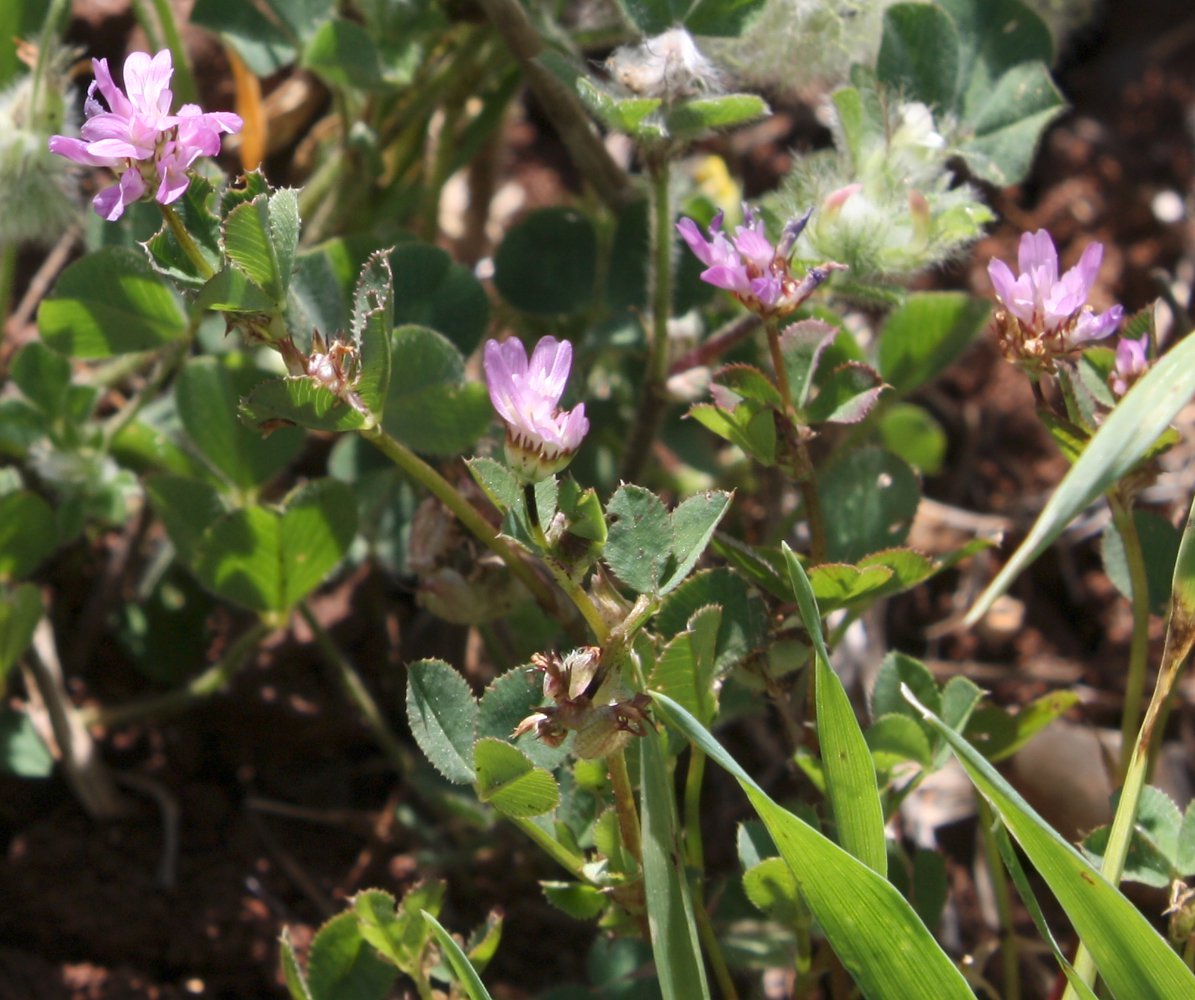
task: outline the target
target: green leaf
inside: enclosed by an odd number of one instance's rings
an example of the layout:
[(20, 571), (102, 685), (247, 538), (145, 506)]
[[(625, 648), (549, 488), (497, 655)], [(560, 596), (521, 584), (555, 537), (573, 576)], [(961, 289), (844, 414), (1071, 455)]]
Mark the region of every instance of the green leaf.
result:
[(1040, 16), (1019, 0), (939, 0), (940, 5), (948, 12), (957, 27), (960, 44), (960, 109), (965, 120), (972, 117), (976, 107), (982, 104), (1000, 79), (1009, 70), (1022, 63), (1037, 62), (1049, 66), (1054, 60), (1053, 43), (1049, 28)]
[(572, 209), (551, 208), (534, 211), (508, 232), (494, 255), (494, 285), (505, 300), (518, 309), (536, 315), (550, 316), (576, 313), (585, 310), (592, 300), (597, 272), (597, 237), (593, 224), (587, 217)]
[(367, 425), (367, 416), (347, 403), (327, 388), (307, 376), (289, 376), (263, 381), (252, 389), (240, 404), (238, 411), (241, 419), (266, 441), (277, 431), (279, 425), (294, 425), (311, 430), (330, 432), (346, 432), (361, 429)]
[(932, 767), (933, 757), (928, 737), (919, 722), (905, 715), (890, 714), (879, 717), (866, 731), (865, 738), (878, 769), (886, 770), (909, 761), (916, 762), (928, 771)]
[(58, 543), (58, 529), (54, 512), (46, 501), (32, 491), (18, 490), (0, 496), (0, 581), (9, 582), (29, 576), (45, 558), (54, 551)]
[(874, 407), (885, 387), (874, 369), (860, 362), (847, 362), (834, 367), (820, 366), (815, 375), (816, 396), (805, 408), (806, 418), (812, 423), (855, 424), (863, 420)]
[(886, 655), (876, 676), (871, 695), (871, 715), (876, 719), (889, 714), (901, 714), (920, 722), (920, 716), (905, 699), (901, 693), (902, 687), (907, 685), (922, 703), (936, 711), (941, 711), (940, 693), (931, 673), (921, 661), (898, 651), (891, 651)]
[(53, 773), (54, 758), (38, 733), (27, 713), (6, 708), (0, 710), (0, 772), (7, 773), (23, 778), (47, 778)]
[(772, 111), (762, 98), (753, 94), (735, 93), (708, 97), (701, 97), (680, 101), (669, 108), (664, 115), (665, 127), (670, 135), (678, 139), (695, 138), (714, 129), (734, 127), (769, 115)]
[(711, 37), (735, 37), (741, 33), (763, 6), (763, 0), (620, 0), (619, 6), (643, 35), (656, 35), (682, 24), (693, 34)]
[[(1153, 614), (1163, 615), (1170, 598), (1171, 584), (1181, 536), (1179, 531), (1164, 518), (1149, 511), (1134, 510), (1132, 514), (1144, 558), (1150, 610)], [(1131, 597), (1131, 585), (1123, 541), (1113, 522), (1109, 522), (1101, 537), (1101, 551), (1105, 572), (1120, 593), (1127, 598)]]
[(714, 686), (716, 675), (716, 642), (722, 616), (721, 607), (711, 606), (698, 610), (690, 620), (686, 630), (673, 637), (660, 653), (651, 675), (650, 683), (653, 688), (667, 694), (707, 726), (711, 725), (717, 707)]
[(1009, 758), (1049, 724), (1066, 713), (1080, 701), (1078, 693), (1071, 691), (1056, 691), (1038, 698), (1024, 706), (1014, 715), (997, 706), (987, 706), (977, 709), (969, 718), (963, 731), (968, 742), (981, 752), (987, 760), (995, 763)]
[(194, 308), (198, 311), (210, 310), (218, 312), (253, 314), (267, 314), (277, 310), (277, 304), (265, 290), (255, 283), (238, 267), (230, 265), (218, 271), (203, 285), (194, 301)]
[(742, 878), (744, 892), (751, 903), (770, 918), (788, 926), (797, 925), (807, 920), (807, 910), (802, 901), (797, 881), (789, 865), (781, 857), (771, 857), (763, 860), (746, 870)]
[(412, 935), (411, 915), (402, 908), (396, 908), (395, 897), (381, 890), (373, 889), (358, 893), (352, 899), (352, 911), (357, 917), (362, 938), (401, 970), (411, 972), (418, 968), (424, 937), (417, 932)]
[(672, 511), (670, 518), (673, 534), (673, 555), (676, 561), (671, 571), (661, 585), (660, 593), (665, 595), (685, 580), (708, 545), (718, 524), (729, 508), (733, 495), (723, 491), (711, 490), (688, 497)]
[(939, 474), (942, 470), (948, 447), (948, 438), (940, 423), (924, 408), (914, 404), (899, 402), (883, 410), (879, 425), (880, 441), (886, 449), (901, 458), (921, 474), (931, 476)]
[(458, 980), (471, 1000), (492, 1000), (473, 965), (460, 947), (430, 912), (423, 911), (422, 916), (431, 928)]
[(219, 518), (207, 528), (196, 552), (195, 571), (203, 584), (218, 595), (259, 612), (287, 612), (322, 582), (344, 557), (356, 533), (357, 505), (351, 488), (338, 480), (326, 478), (311, 481), (293, 491), (279, 508), (260, 506), (241, 508)]
[[(477, 728), (477, 736), (511, 741), (512, 733), (519, 723), (536, 711), (544, 702), (543, 685), (536, 671), (525, 668), (516, 668), (501, 675), (487, 688), (480, 700)], [(568, 742), (556, 748), (545, 744), (533, 731), (521, 735), (514, 743), (535, 765), (550, 771), (559, 766), (568, 755)]]
[[(577, 91), (586, 107), (611, 130), (622, 132), (640, 139), (645, 135), (644, 122), (662, 105), (662, 99), (657, 97), (620, 97), (597, 85), (586, 76), (578, 76), (575, 81)], [(654, 139), (660, 131), (658, 123), (653, 123), (646, 129)]]
[[(1178, 867), (1178, 840), (1183, 817), (1172, 799), (1160, 789), (1147, 785), (1142, 788), (1132, 836), (1123, 868), (1122, 879), (1136, 882), (1166, 890), (1180, 874)], [(1086, 836), (1080, 846), (1093, 865), (1100, 866), (1107, 848), (1110, 827), (1101, 826)]]
[(1184, 878), (1188, 878), (1195, 873), (1195, 800), (1187, 805), (1179, 831), (1176, 855), (1176, 867)]
[(354, 391), (376, 419), (381, 419), (391, 377), (392, 355), (391, 333), (393, 326), (392, 314), (395, 295), (390, 267), (383, 253), (379, 252), (370, 256), (361, 270), (355, 290), (351, 331), (354, 345), (359, 354), (360, 371)]
[(70, 360), (35, 339), (23, 345), (12, 358), (9, 370), (11, 379), (27, 400), (31, 403), (46, 417), (52, 420), (67, 416), (67, 405), (71, 390), (71, 367)]
[(660, 737), (654, 727), (648, 726), (640, 744), (640, 786), (644, 890), (647, 918), (661, 991), (664, 996), (697, 1000), (709, 995), (688, 880), (681, 859), (673, 782), (668, 770)]
[(215, 487), (206, 482), (170, 473), (163, 473), (149, 477), (145, 483), (145, 489), (156, 514), (162, 521), (179, 558), (185, 565), (193, 567), (205, 530), (227, 511)]
[(491, 423), (494, 414), (484, 385), (465, 382), (464, 361), (456, 347), (446, 338), (430, 329), (409, 325), (395, 328), (392, 339), (392, 367), (383, 424), (387, 431), (414, 450), (425, 454), (454, 455), (469, 449)]
[(296, 191), (290, 189), (280, 189), (269, 195), (261, 195), (234, 208), (224, 221), (224, 247), (228, 259), (269, 296), (278, 309), (285, 308), (287, 290), (294, 265), (300, 226)]
[(667, 720), (736, 779), (749, 798), (795, 876), (802, 895), (834, 951), (866, 997), (888, 1000), (974, 1000), (974, 995), (951, 959), (945, 954), (908, 903), (891, 883), (815, 830), (797, 816), (777, 805), (711, 735), (681, 707), (663, 695), (654, 695), (655, 704)]
[(473, 751), (478, 799), (492, 805), (500, 812), (513, 818), (527, 818), (541, 815), (554, 809), (559, 801), (559, 786), (548, 771), (533, 764), (529, 757), (517, 748), (501, 739), (483, 737), (474, 744)]
[(811, 588), (819, 606), (826, 612), (867, 598), (886, 588), (893, 577), (893, 571), (885, 566), (860, 567), (839, 563), (822, 563), (807, 570)]
[(568, 882), (541, 881), (540, 885), (549, 903), (575, 919), (585, 921), (595, 919), (607, 906), (607, 897), (599, 888), (582, 883)]
[(478, 706), (465, 679), (443, 660), (423, 659), (408, 666), (407, 701), (407, 714), (412, 733), (428, 760), (448, 780), (458, 784), (472, 783), (476, 777), (473, 750), (478, 724)]
[(1010, 185), (1026, 177), (1032, 164), (1041, 134), (1052, 121), (1066, 110), (1066, 102), (1042, 63), (1026, 63), (1010, 69), (986, 95), (986, 102), (972, 110), (965, 124), (974, 134), (957, 149), (978, 177), (997, 185)]
[(237, 415), (240, 398), (266, 377), (239, 355), (226, 355), (219, 358), (209, 356), (192, 358), (181, 370), (175, 382), (175, 395), (179, 416), (188, 436), (207, 460), (235, 486), (244, 492), (259, 487), (283, 470), (300, 450), (303, 440), (302, 432), (288, 428), (277, 430), (267, 439), (241, 423)]
[(900, 3), (888, 8), (884, 14), (883, 32), (876, 67), (878, 78), (908, 99), (921, 101), (934, 107), (937, 112), (951, 111), (955, 104), (959, 76), (960, 46), (959, 33), (950, 17), (938, 7), (927, 3)]
[(726, 440), (742, 449), (747, 455), (766, 466), (774, 465), (776, 443), (775, 420), (772, 408), (762, 404), (749, 401), (740, 404), (731, 411), (725, 410), (711, 404), (694, 404), (686, 414)]
[(851, 453), (831, 465), (819, 480), (818, 487), (825, 523), (827, 558), (832, 561), (852, 563), (873, 552), (902, 544), (906, 538), (920, 500), (920, 492), (916, 476), (905, 462), (881, 448), (868, 446)]
[(726, 568), (718, 568), (697, 573), (669, 594), (656, 618), (656, 624), (662, 638), (668, 639), (686, 629), (694, 614), (705, 606), (716, 605), (722, 608), (722, 618), (716, 641), (716, 672), (720, 677), (748, 655), (764, 645), (768, 631), (768, 618), (763, 604), (749, 589), (742, 577)]
[(1195, 337), (1187, 336), (1166, 353), (1126, 395), (1109, 415), (1057, 488), (1028, 534), (997, 576), (967, 613), (962, 625), (971, 627), (989, 610), (993, 602), (1006, 591), (1012, 580), (1056, 538), (1076, 514), (1133, 468), (1195, 392)]
[(382, 66), (377, 48), (371, 35), (357, 23), (340, 18), (324, 21), (303, 50), (301, 62), (304, 67), (311, 70), (333, 88), (349, 87), (364, 90), (375, 90), (385, 86)]
[(154, 350), (184, 337), (187, 331), (186, 317), (176, 294), (140, 254), (128, 248), (108, 247), (89, 253), (65, 269), (51, 294), (42, 301), (38, 311), (38, 327), (48, 347), (75, 358), (94, 359), (118, 354)]
[(294, 61), (296, 54), (292, 41), (281, 28), (263, 14), (252, 4), (247, 4), (240, 0), (197, 0), (189, 18), (192, 23), (210, 29), (231, 44), (254, 74), (264, 78), (272, 75)]
[(659, 498), (643, 487), (623, 484), (615, 493), (607, 505), (608, 535), (603, 557), (610, 569), (622, 583), (638, 593), (653, 594), (659, 592), (662, 581), (672, 575), (675, 531), (667, 509)]
[(833, 345), (838, 335), (838, 330), (821, 320), (807, 319), (788, 326), (781, 334), (780, 343), (793, 402), (798, 409), (805, 409), (814, 387), (814, 378), (824, 352)]
[(308, 987), (312, 1000), (385, 1000), (397, 975), (397, 970), (378, 956), (373, 948), (362, 938), (356, 914), (350, 910), (328, 920), (318, 931), (312, 942), (308, 960)]
[(823, 638), (820, 612), (804, 569), (787, 544), (782, 544), (782, 550), (803, 623), (812, 640), (816, 655), (815, 684), (816, 726), (831, 806), (837, 823), (839, 838), (847, 850), (881, 875), (887, 874), (887, 856), (882, 805), (880, 801), (874, 764), (858, 721), (842, 683), (830, 665), (828, 652)]
[(928, 724), (948, 742), (980, 792), (985, 796), (1058, 900), (1114, 996), (1136, 1000), (1163, 1000), (1195, 993), (1195, 976), (1134, 906), (1053, 829), (1016, 792), (980, 754), (933, 713), (908, 695)]
[(286, 986), (292, 1000), (313, 1000), (307, 985), (306, 978), (300, 966), (293, 944), (290, 939), (288, 928), (284, 926), (280, 935), (280, 961)]
[(394, 323), (420, 325), (433, 329), (447, 337), (463, 354), (469, 354), (477, 347), (486, 329), (489, 313), (489, 304), (484, 288), (468, 268), (454, 262), (449, 254), (440, 248), (420, 243), (407, 243), (391, 251), (390, 260), (395, 277), (394, 302)]
[(888, 316), (880, 336), (876, 353), (876, 365), (884, 380), (900, 395), (904, 395), (931, 381), (964, 353), (974, 342), (988, 320), (990, 304), (961, 292), (922, 292), (909, 295), (905, 302)]
[(4, 679), (29, 646), (35, 629), (43, 611), (40, 590), (35, 585), (26, 583), (9, 590), (0, 591), (0, 694), (4, 688)]

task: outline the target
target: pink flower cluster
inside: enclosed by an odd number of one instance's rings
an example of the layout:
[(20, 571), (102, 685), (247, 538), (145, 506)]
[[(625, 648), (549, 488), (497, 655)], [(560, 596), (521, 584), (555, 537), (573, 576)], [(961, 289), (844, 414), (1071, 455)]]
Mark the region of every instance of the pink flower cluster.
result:
[(789, 314), (809, 297), (833, 270), (844, 269), (842, 264), (827, 263), (811, 268), (800, 281), (791, 274), (791, 256), (797, 239), (812, 213), (789, 221), (775, 246), (767, 239), (762, 221), (748, 206), (743, 205), (744, 224), (737, 227), (733, 238), (728, 238), (722, 230), (723, 213), (719, 211), (708, 227), (708, 240), (691, 218), (681, 218), (676, 228), (694, 254), (707, 268), (700, 276), (705, 282), (733, 293), (745, 306), (764, 317)]
[(506, 454), (509, 465), (525, 482), (535, 482), (559, 471), (568, 464), (589, 429), (584, 403), (579, 404), (570, 411), (562, 411), (558, 405), (567, 381), (572, 361), (572, 344), (549, 336), (538, 341), (529, 362), (523, 343), (515, 337), (504, 341), (488, 340), (484, 350), (484, 365), (489, 394), (494, 407), (507, 426)]
[[(243, 123), (238, 115), (228, 112), (205, 113), (198, 105), (184, 104), (175, 115), (169, 112), (173, 97), (169, 84), (174, 71), (169, 50), (164, 50), (151, 57), (145, 52), (134, 52), (127, 57), (123, 71), (125, 92), (115, 85), (106, 59), (93, 59), (94, 78), (85, 101), (85, 121), (80, 130), (81, 139), (56, 134), (49, 139), (50, 151), (80, 164), (108, 168), (118, 175), (118, 184), (100, 191), (92, 202), (98, 214), (110, 222), (120, 218), (127, 205), (149, 194), (165, 206), (182, 196), (189, 183), (188, 170), (200, 156), (215, 156), (220, 150), (221, 134), (239, 132)], [(107, 107), (97, 98), (97, 90)]]
[(1003, 309), (997, 312), (996, 319), (1005, 353), (1015, 360), (1049, 363), (1054, 356), (1080, 350), (1085, 344), (1110, 335), (1121, 322), (1124, 307), (1116, 305), (1102, 313), (1096, 314), (1086, 302), (1097, 278), (1103, 251), (1102, 244), (1095, 242), (1086, 247), (1077, 265), (1059, 277), (1057, 252), (1050, 236), (1045, 230), (1022, 234), (1018, 252), (1019, 275), (1014, 276), (1008, 265), (996, 258), (989, 262), (989, 276)]

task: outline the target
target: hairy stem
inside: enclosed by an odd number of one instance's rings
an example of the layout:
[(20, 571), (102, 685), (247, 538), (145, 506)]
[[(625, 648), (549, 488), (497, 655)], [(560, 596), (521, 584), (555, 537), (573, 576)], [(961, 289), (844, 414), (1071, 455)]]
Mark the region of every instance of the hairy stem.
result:
[(216, 273), (182, 223), (177, 214), (171, 206), (159, 203), (160, 210), (172, 234), (186, 255), (202, 278), (209, 279)]
[(626, 174), (614, 161), (602, 143), (576, 93), (538, 59), (544, 48), (543, 42), (529, 18), (526, 8), (517, 0), (479, 0), (480, 7), (522, 67), (527, 83), (568, 150), (574, 163), (606, 204), (617, 211), (636, 199), (636, 193)]
[(638, 407), (629, 444), (624, 455), (620, 478), (628, 482), (637, 480), (646, 464), (666, 406), (665, 385), (668, 373), (668, 322), (671, 316), (673, 255), (672, 216), (669, 161), (665, 155), (650, 157), (648, 166), (651, 177), (649, 271), (650, 328), (648, 332), (648, 354), (646, 372), (641, 385)]
[(1133, 737), (1138, 728), (1146, 678), (1149, 621), (1150, 613), (1147, 572), (1142, 548), (1131, 506), (1123, 502), (1115, 491), (1107, 496), (1115, 528), (1123, 543), (1130, 584), (1133, 626), (1121, 726), (1122, 745), (1119, 772), (1122, 779), (1126, 773), (1133, 750)]
[(543, 608), (555, 617), (558, 615), (557, 600), (547, 582), (537, 575), (523, 556), (510, 541), (503, 537), (465, 497), (435, 469), (379, 426), (359, 431), (363, 438), (375, 446), (409, 477), (423, 486), (452, 512), (469, 532), (503, 560), (513, 576), (521, 582)]
[(604, 644), (611, 630), (589, 596), (577, 581), (572, 578), (551, 553), (551, 547), (539, 520), (534, 484), (525, 484), (524, 493), (530, 531), (534, 540), (541, 550), (542, 562), (549, 571), (557, 585), (569, 598), (586, 622), (598, 643)]
[(606, 756), (607, 765), (612, 787), (615, 808), (623, 844), (638, 864), (642, 867), (642, 846), (640, 834), (640, 823), (624, 751), (620, 749)]

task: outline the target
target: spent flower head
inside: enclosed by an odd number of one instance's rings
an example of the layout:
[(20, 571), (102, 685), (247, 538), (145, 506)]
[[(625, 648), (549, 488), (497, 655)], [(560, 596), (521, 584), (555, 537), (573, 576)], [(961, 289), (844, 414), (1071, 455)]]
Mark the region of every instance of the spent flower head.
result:
[(49, 150), (79, 164), (109, 168), (118, 176), (118, 184), (100, 191), (92, 202), (98, 215), (112, 222), (119, 218), (129, 203), (151, 196), (165, 206), (180, 198), (189, 184), (188, 170), (199, 157), (218, 154), (221, 134), (239, 132), (243, 123), (239, 116), (230, 112), (204, 112), (195, 104), (183, 105), (174, 115), (169, 111), (174, 96), (169, 88), (173, 70), (169, 49), (152, 56), (145, 52), (132, 52), (123, 67), (125, 91), (116, 86), (106, 59), (93, 59), (94, 77), (84, 105), (85, 119), (78, 138), (56, 134), (49, 139)]
[(1098, 314), (1086, 303), (1096, 279), (1103, 253), (1103, 245), (1095, 241), (1086, 247), (1077, 265), (1059, 276), (1057, 249), (1046, 230), (1022, 234), (1018, 255), (1020, 274), (1015, 276), (1007, 264), (995, 258), (989, 262), (988, 272), (1001, 306), (995, 316), (1002, 349), (1009, 359), (1049, 367), (1054, 357), (1079, 350), (1092, 341), (1104, 338), (1116, 329), (1124, 314), (1120, 304)]
[(676, 228), (694, 254), (707, 268), (700, 276), (705, 282), (731, 292), (742, 304), (763, 317), (784, 316), (796, 309), (827, 279), (832, 271), (844, 269), (842, 264), (829, 262), (810, 268), (803, 278), (797, 279), (791, 272), (791, 258), (796, 241), (809, 219), (811, 211), (788, 221), (776, 245), (768, 241), (762, 220), (749, 206), (743, 205), (743, 225), (736, 227), (734, 236), (728, 238), (722, 228), (723, 214), (719, 211), (708, 226), (708, 239), (692, 219), (682, 217)]
[(515, 337), (504, 341), (488, 340), (484, 350), (484, 367), (490, 397), (495, 409), (507, 425), (506, 454), (509, 465), (526, 482), (537, 482), (561, 470), (569, 463), (589, 428), (583, 402), (567, 412), (559, 408), (572, 363), (572, 344), (549, 336), (538, 341), (529, 361), (523, 343)]

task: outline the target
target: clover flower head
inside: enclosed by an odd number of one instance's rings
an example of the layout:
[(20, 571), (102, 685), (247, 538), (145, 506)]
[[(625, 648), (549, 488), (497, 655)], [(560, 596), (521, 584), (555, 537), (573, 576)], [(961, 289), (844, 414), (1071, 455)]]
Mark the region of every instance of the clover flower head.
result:
[(205, 112), (197, 105), (187, 104), (171, 115), (172, 91), (168, 88), (174, 70), (169, 49), (152, 56), (144, 52), (132, 52), (123, 66), (125, 91), (116, 86), (106, 59), (93, 59), (94, 78), (84, 104), (85, 119), (78, 138), (56, 134), (49, 139), (50, 151), (79, 164), (108, 168), (118, 175), (118, 184), (100, 191), (92, 202), (97, 214), (111, 222), (121, 217), (127, 205), (151, 194), (164, 206), (180, 198), (190, 182), (187, 172), (199, 157), (218, 154), (222, 134), (239, 132), (243, 124), (240, 117), (230, 112)]
[(583, 402), (567, 412), (558, 408), (572, 364), (572, 344), (549, 336), (540, 339), (529, 361), (524, 346), (517, 338), (487, 341), (484, 351), (484, 366), (489, 394), (494, 407), (507, 426), (506, 455), (511, 468), (526, 482), (536, 482), (561, 470), (568, 464), (589, 429)]
[(999, 259), (991, 259), (988, 272), (1002, 308), (995, 314), (1002, 348), (1010, 359), (1049, 366), (1055, 356), (1080, 350), (1089, 342), (1106, 337), (1117, 328), (1123, 316), (1123, 307), (1118, 304), (1098, 315), (1087, 302), (1097, 276), (1103, 252), (1102, 244), (1095, 241), (1086, 247), (1077, 265), (1059, 277), (1057, 252), (1050, 236), (1045, 230), (1022, 234), (1018, 253), (1019, 275), (1014, 276), (1008, 265)]
[(1118, 397), (1123, 396), (1128, 390), (1149, 368), (1149, 337), (1146, 333), (1138, 341), (1122, 336), (1116, 348), (1115, 362), (1110, 381), (1113, 393)]
[(706, 237), (692, 219), (682, 217), (676, 228), (692, 252), (707, 267), (699, 277), (707, 283), (729, 291), (748, 308), (764, 317), (786, 315), (796, 309), (835, 270), (842, 270), (844, 265), (828, 262), (812, 268), (799, 281), (791, 272), (791, 256), (797, 239), (810, 218), (811, 211), (788, 221), (776, 245), (768, 240), (762, 220), (749, 206), (743, 205), (744, 223), (736, 229), (733, 237), (728, 237), (722, 229), (722, 212), (718, 212), (709, 225)]

